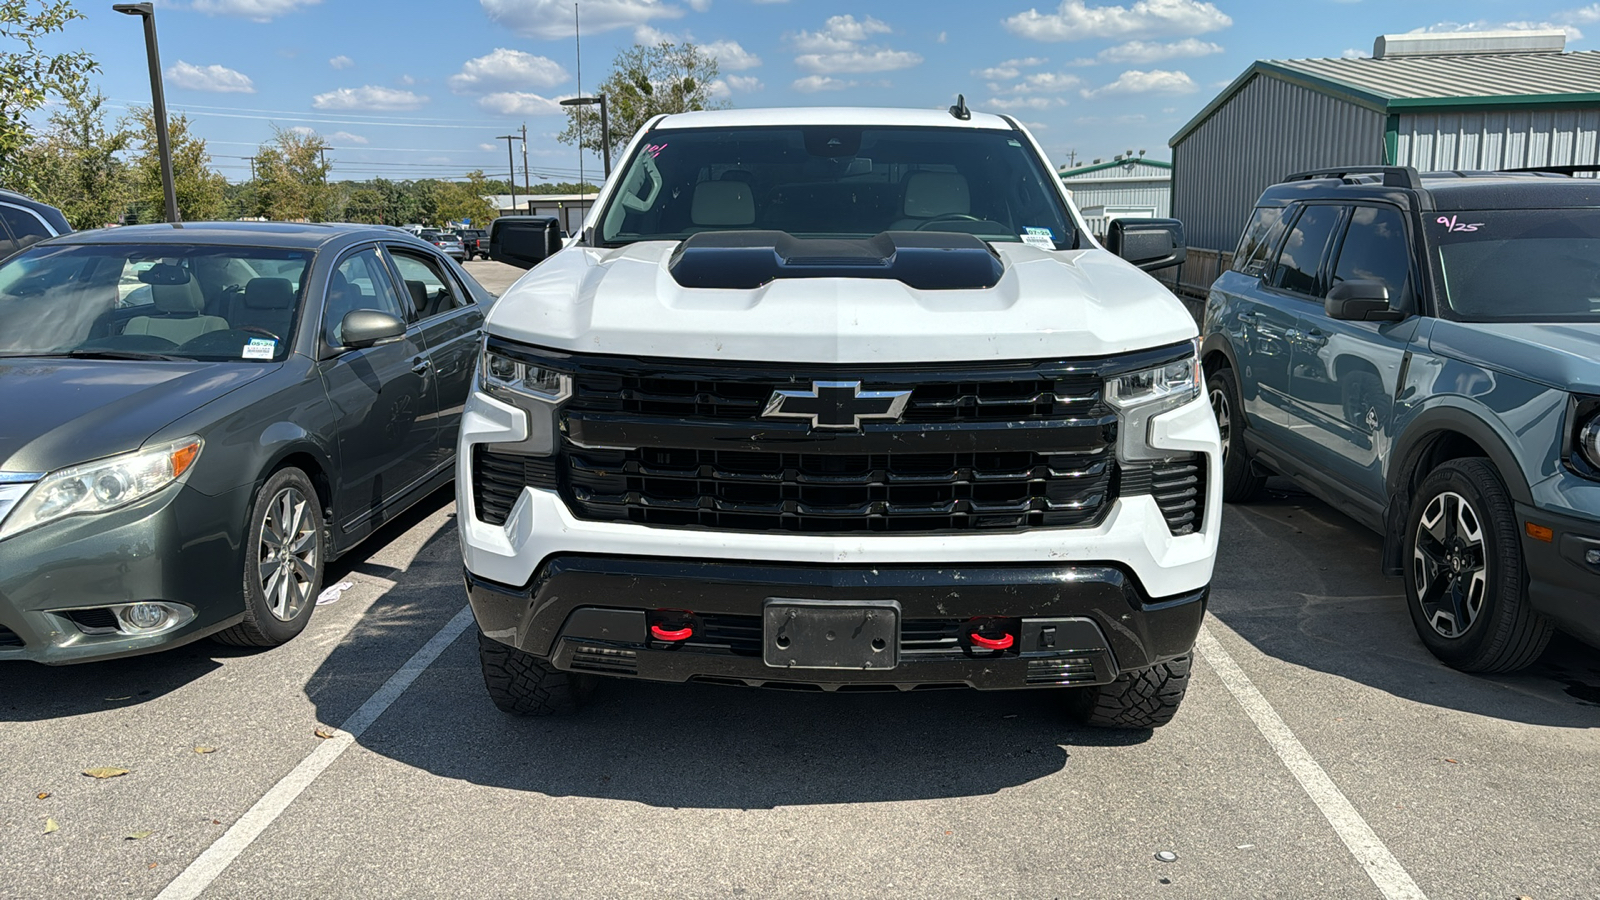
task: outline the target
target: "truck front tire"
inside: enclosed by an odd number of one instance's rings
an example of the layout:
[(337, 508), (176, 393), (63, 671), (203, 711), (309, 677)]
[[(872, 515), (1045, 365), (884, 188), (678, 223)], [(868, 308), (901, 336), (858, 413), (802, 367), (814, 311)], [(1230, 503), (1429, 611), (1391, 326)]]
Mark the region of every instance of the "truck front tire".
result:
[(521, 716), (540, 717), (570, 714), (576, 712), (593, 689), (594, 677), (560, 671), (544, 660), (490, 638), (479, 631), (480, 662), (487, 691), (495, 705), (504, 712)]
[(1071, 703), (1071, 712), (1076, 720), (1094, 727), (1128, 729), (1154, 729), (1171, 721), (1185, 696), (1190, 676), (1192, 656), (1183, 656), (1146, 668), (1125, 672), (1109, 684), (1077, 689)]

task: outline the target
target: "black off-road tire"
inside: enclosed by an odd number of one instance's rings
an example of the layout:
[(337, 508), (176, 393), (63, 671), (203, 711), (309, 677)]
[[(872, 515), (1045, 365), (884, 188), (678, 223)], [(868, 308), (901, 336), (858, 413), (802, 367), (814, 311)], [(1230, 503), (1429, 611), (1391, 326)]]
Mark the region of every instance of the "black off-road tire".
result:
[(1258, 498), (1263, 493), (1266, 477), (1253, 464), (1242, 440), (1245, 421), (1237, 383), (1231, 368), (1223, 366), (1212, 373), (1207, 380), (1208, 398), (1218, 422), (1223, 444), (1223, 500), (1232, 503), (1246, 503)]
[[(330, 541), (319, 498), (308, 476), (301, 469), (290, 467), (274, 472), (261, 487), (251, 508), (245, 534), (243, 576), (244, 619), (240, 623), (212, 635), (212, 639), (227, 646), (270, 647), (286, 643), (304, 631), (313, 613), (322, 584)], [(277, 513), (276, 506), (286, 494), (302, 499), (305, 523), (300, 532), (303, 539), (310, 541), (309, 579), (295, 583), (297, 593), (303, 595), (286, 618), (273, 613), (274, 601), (268, 597), (263, 584), (263, 548), (268, 516)]]
[[(1420, 639), (1435, 656), (1448, 665), (1467, 673), (1507, 673), (1527, 667), (1542, 654), (1554, 633), (1552, 622), (1532, 608), (1527, 596), (1527, 580), (1514, 507), (1498, 473), (1487, 458), (1465, 458), (1446, 462), (1427, 475), (1412, 503), (1407, 523), (1402, 561), (1408, 609)], [(1418, 586), (1419, 569), (1426, 579), (1426, 564), (1419, 559), (1419, 533), (1434, 501), (1451, 494), (1466, 501), (1470, 516), (1479, 522), (1480, 549), (1470, 557), (1482, 559), (1484, 590), (1475, 616), (1464, 630), (1453, 636), (1442, 633), (1425, 610), (1423, 592)]]
[(1076, 720), (1094, 727), (1149, 730), (1167, 724), (1172, 720), (1185, 696), (1190, 676), (1192, 656), (1183, 656), (1151, 667), (1123, 673), (1111, 683), (1094, 687), (1077, 689), (1071, 703), (1070, 711)]
[(491, 699), (500, 710), (513, 715), (539, 717), (571, 714), (577, 711), (593, 690), (596, 677), (561, 671), (539, 658), (490, 638), (479, 631), (480, 662), (486, 687)]

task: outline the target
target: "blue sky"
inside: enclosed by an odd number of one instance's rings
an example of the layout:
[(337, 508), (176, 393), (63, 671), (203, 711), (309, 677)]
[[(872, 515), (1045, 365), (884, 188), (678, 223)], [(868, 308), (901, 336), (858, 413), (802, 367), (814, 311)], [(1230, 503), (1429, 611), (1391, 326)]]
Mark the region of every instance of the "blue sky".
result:
[[(583, 85), (594, 88), (618, 50), (638, 41), (687, 38), (715, 52), (723, 66), (721, 93), (736, 106), (849, 105), (943, 107), (962, 91), (974, 109), (1010, 112), (1029, 123), (1057, 165), (1074, 149), (1080, 162), (1133, 149), (1167, 159), (1166, 140), (1220, 89), (1257, 58), (1321, 57), (1370, 52), (1376, 35), (1424, 29), (1563, 27), (1572, 51), (1600, 47), (1600, 3), (1397, 0), (1116, 0), (854, 0), (581, 0)], [(579, 164), (577, 151), (554, 140), (563, 122), (554, 101), (578, 92), (572, 0), (367, 0), (164, 0), (157, 14), (169, 107), (188, 114), (222, 172), (235, 181), (249, 177), (245, 158), (277, 127), (314, 129), (330, 140), (334, 178), (453, 176), (473, 168), (504, 173), (507, 148), (494, 138), (527, 123), (533, 180), (574, 180)], [(50, 47), (85, 47), (102, 62), (98, 85), (117, 104), (148, 102), (148, 77), (138, 20), (111, 12), (111, 0), (76, 1), (86, 16)]]

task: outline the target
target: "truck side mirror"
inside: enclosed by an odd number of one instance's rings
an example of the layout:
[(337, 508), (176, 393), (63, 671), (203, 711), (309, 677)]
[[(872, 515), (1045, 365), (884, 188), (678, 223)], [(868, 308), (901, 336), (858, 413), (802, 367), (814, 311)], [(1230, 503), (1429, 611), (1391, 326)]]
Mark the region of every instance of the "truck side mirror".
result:
[(558, 220), (550, 217), (508, 216), (496, 219), (491, 225), (488, 255), (493, 260), (526, 269), (531, 268), (560, 250), (563, 246)]
[(1177, 219), (1117, 219), (1110, 223), (1105, 243), (1107, 250), (1145, 271), (1153, 271), (1179, 265), (1185, 261), (1187, 252), (1184, 225)]
[(1335, 285), (1328, 293), (1325, 300), (1325, 312), (1331, 319), (1349, 321), (1400, 321), (1407, 317), (1404, 312), (1391, 308), (1387, 286), (1377, 281), (1363, 280), (1349, 280)]

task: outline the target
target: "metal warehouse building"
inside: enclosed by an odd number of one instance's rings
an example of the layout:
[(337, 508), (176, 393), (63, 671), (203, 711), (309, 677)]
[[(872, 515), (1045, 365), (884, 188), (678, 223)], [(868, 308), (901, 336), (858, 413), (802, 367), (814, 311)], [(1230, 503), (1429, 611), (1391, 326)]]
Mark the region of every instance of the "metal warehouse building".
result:
[(1566, 35), (1558, 30), (1385, 36), (1377, 39), (1372, 58), (1258, 61), (1237, 78), (1169, 141), (1173, 151), (1172, 215), (1184, 221), (1192, 251), (1180, 280), (1185, 289), (1205, 288), (1225, 264), (1261, 190), (1288, 174), (1317, 168), (1380, 164), (1413, 166), (1421, 171), (1492, 169), (1600, 163), (1600, 52), (1563, 52)]
[(1170, 215), (1172, 165), (1166, 162), (1129, 156), (1072, 168), (1063, 168), (1058, 173), (1091, 230), (1098, 237), (1103, 237), (1110, 222), (1120, 218), (1164, 218)]

